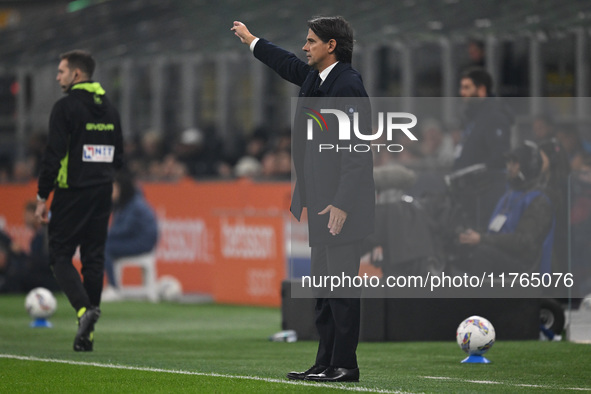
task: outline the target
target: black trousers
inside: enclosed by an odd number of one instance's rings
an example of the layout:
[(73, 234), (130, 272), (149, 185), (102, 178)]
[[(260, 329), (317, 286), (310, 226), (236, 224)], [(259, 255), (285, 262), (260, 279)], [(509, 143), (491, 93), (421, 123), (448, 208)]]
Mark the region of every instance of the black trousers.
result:
[[(356, 350), (359, 341), (360, 319), (360, 300), (361, 288), (354, 288), (345, 284), (331, 293), (329, 288), (318, 289), (316, 294), (315, 317), (315, 324), (320, 337), (316, 360), (316, 364), (321, 365), (345, 368), (357, 368)], [(315, 277), (337, 277), (341, 279), (345, 277), (353, 278), (358, 275), (361, 255), (361, 241), (347, 244), (331, 246), (320, 246), (312, 247), (311, 260), (311, 275)]]
[[(76, 189), (56, 189), (50, 210), (50, 219), (48, 228), (50, 261), (56, 280), (76, 311), (83, 307), (99, 306), (103, 286), (104, 266), (104, 251), (112, 202), (111, 197), (113, 184), (109, 183), (91, 187)], [(80, 246), (81, 269), (82, 279), (73, 264), (72, 259), (78, 246)]]

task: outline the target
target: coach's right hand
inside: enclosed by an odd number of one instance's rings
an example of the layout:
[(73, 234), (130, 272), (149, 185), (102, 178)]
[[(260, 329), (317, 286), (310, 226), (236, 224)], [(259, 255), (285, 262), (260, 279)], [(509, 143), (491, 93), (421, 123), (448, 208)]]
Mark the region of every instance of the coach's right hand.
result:
[(252, 42), (256, 37), (250, 33), (248, 29), (243, 23), (238, 21), (234, 21), (233, 23), (233, 27), (231, 29), (237, 37), (239, 37), (242, 43), (249, 45), (252, 43)]
[(35, 217), (38, 222), (42, 224), (46, 224), (49, 222), (48, 218), (48, 214), (46, 204), (47, 203), (43, 200), (38, 200), (35, 212)]

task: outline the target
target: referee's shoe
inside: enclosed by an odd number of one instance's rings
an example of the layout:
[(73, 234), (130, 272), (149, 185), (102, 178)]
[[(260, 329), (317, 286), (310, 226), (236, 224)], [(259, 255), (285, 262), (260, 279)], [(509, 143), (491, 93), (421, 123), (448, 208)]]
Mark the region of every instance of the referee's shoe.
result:
[(100, 316), (100, 309), (97, 307), (92, 307), (90, 308), (81, 308), (78, 312), (78, 328), (73, 347), (75, 351), (93, 351), (93, 342), (94, 326)]

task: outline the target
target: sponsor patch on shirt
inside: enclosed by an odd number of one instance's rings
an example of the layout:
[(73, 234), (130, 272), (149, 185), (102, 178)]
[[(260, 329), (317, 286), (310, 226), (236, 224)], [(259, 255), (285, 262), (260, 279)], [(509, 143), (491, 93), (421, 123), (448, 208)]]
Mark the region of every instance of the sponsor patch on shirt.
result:
[(111, 145), (83, 145), (83, 155), (82, 160), (85, 162), (107, 162), (109, 163), (113, 162), (114, 157), (115, 147)]
[(116, 129), (115, 128), (114, 124), (110, 123), (86, 123), (85, 127), (87, 131), (113, 131)]

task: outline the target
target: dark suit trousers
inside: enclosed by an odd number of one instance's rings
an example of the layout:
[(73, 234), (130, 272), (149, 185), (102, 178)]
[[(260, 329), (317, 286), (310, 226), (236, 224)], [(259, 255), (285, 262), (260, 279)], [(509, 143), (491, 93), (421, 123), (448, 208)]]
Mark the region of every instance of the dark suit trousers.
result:
[[(359, 340), (360, 318), (360, 299), (361, 289), (352, 288), (348, 286), (341, 288), (334, 292), (330, 292), (330, 280), (328, 288), (318, 289), (315, 310), (315, 321), (320, 340), (315, 364), (321, 365), (345, 368), (357, 368), (356, 350)], [(361, 241), (341, 245), (327, 246), (313, 246), (311, 256), (311, 275), (315, 277), (350, 277), (352, 282), (353, 278), (358, 275), (361, 255)]]

